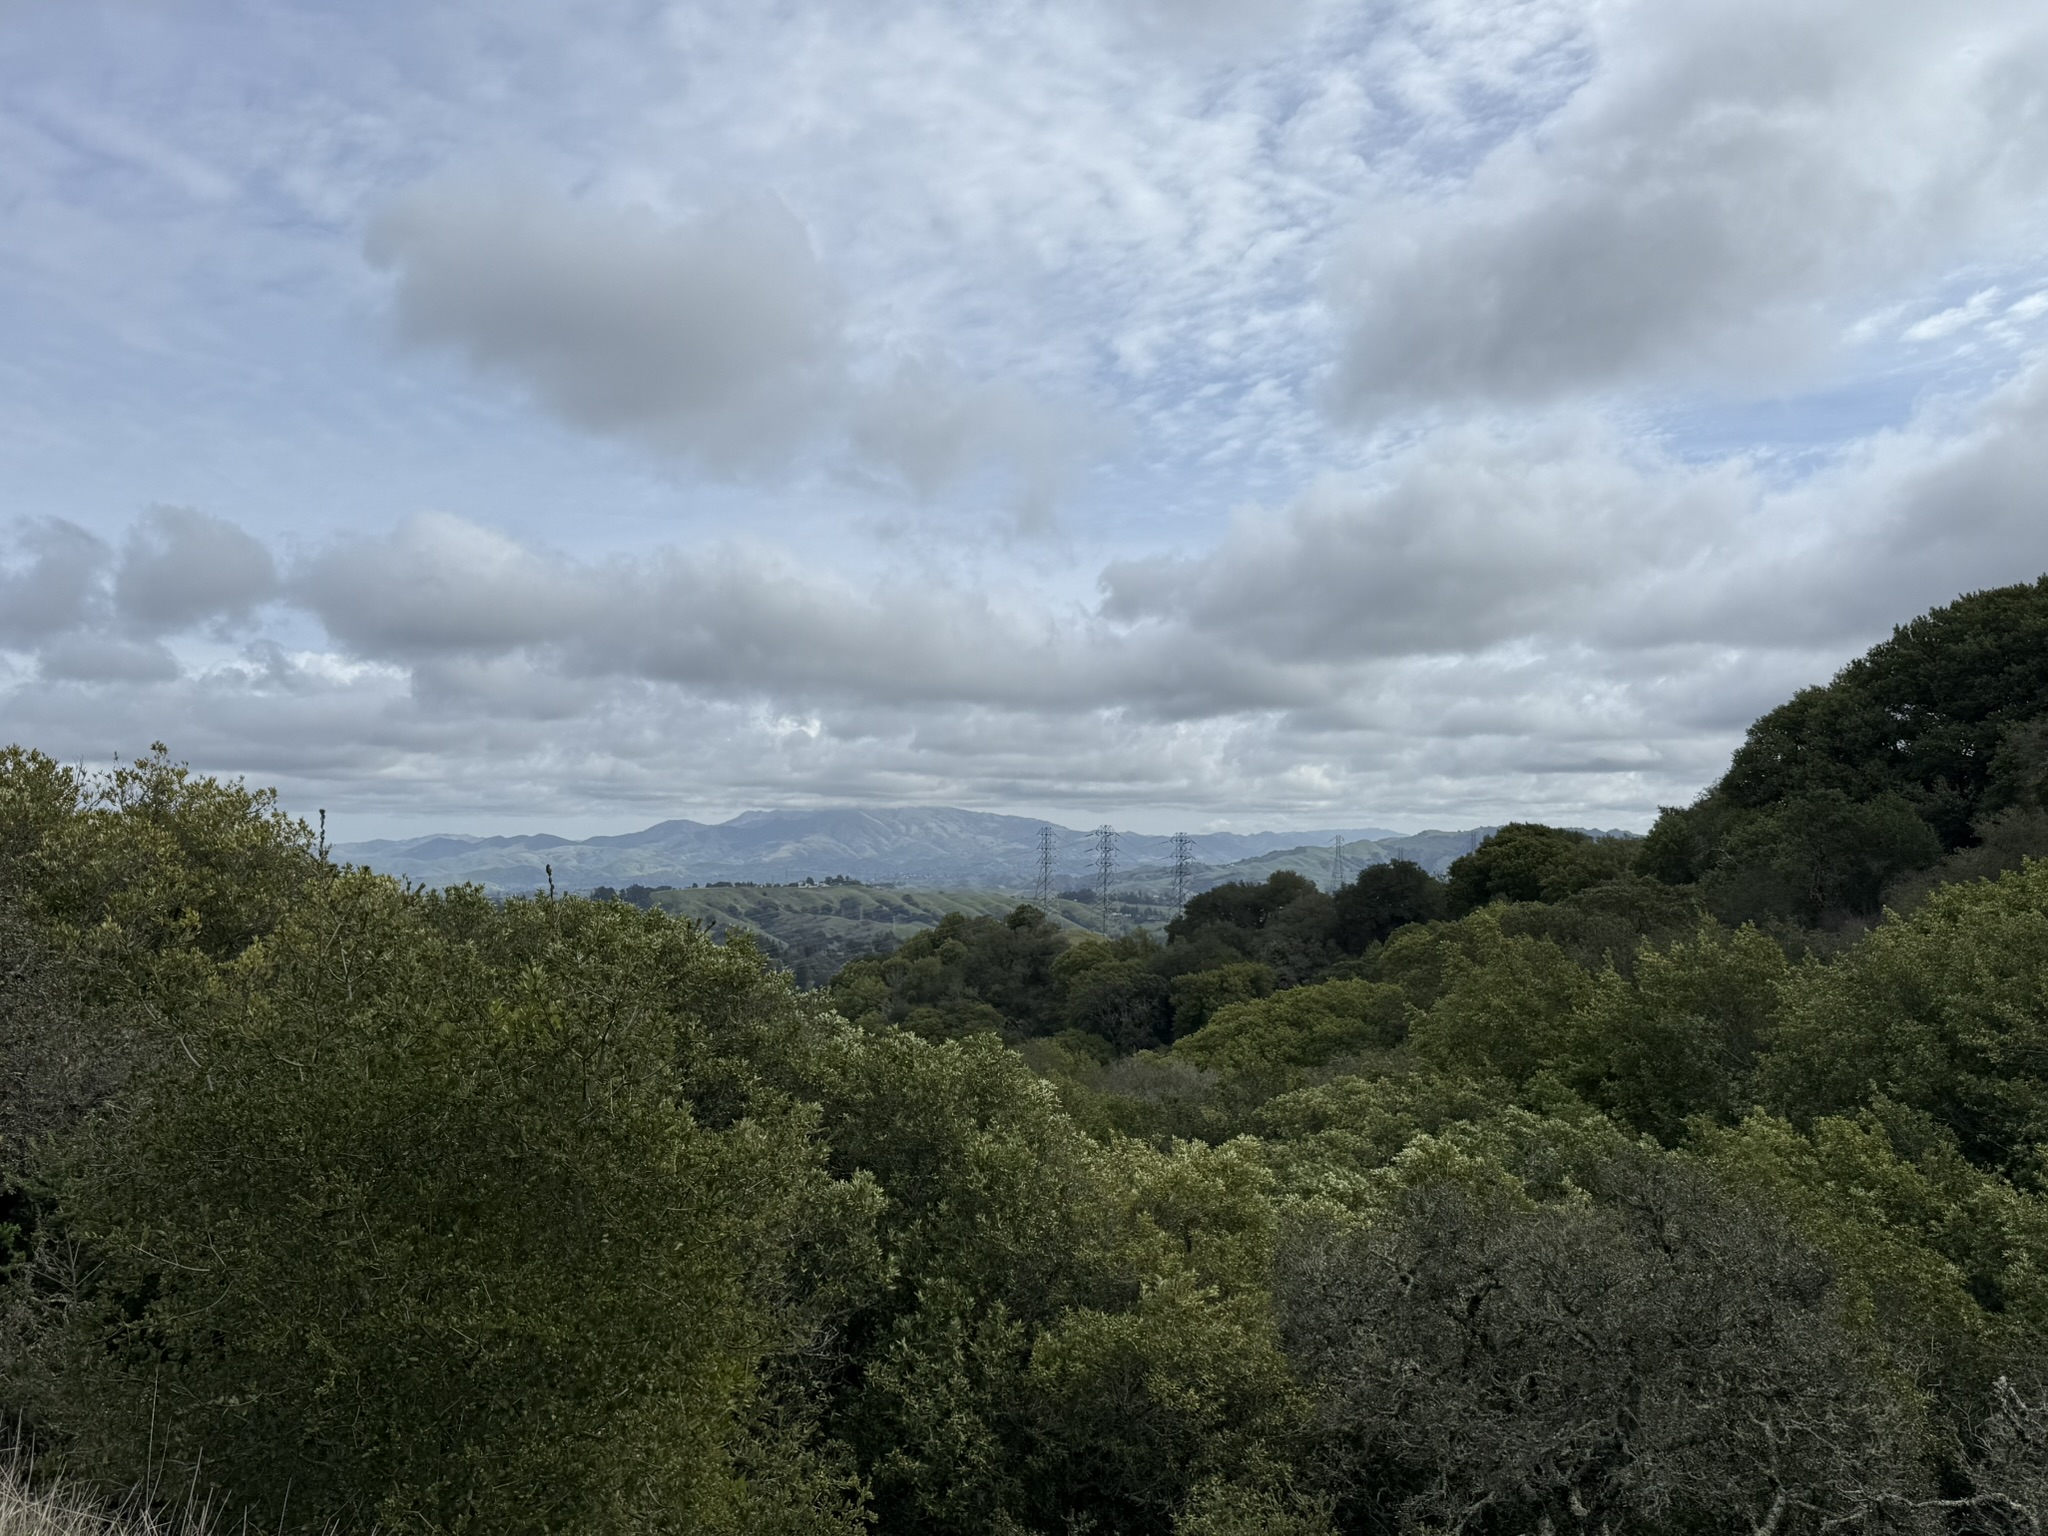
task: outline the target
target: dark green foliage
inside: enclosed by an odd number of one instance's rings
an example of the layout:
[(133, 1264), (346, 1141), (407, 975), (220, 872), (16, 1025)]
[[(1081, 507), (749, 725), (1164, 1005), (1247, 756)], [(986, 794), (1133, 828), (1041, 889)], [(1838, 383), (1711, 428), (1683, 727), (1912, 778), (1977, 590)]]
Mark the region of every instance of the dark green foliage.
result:
[(844, 1015), (858, 1022), (906, 1024), (918, 1013), (914, 1029), (935, 1038), (949, 1038), (990, 1029), (1025, 1035), (1049, 1033), (1062, 1025), (1052, 967), (1068, 946), (1068, 936), (1035, 907), (1021, 906), (1003, 920), (950, 914), (888, 955), (848, 963), (831, 982), (834, 1003)]
[(1887, 793), (1859, 804), (1835, 790), (1805, 794), (1732, 818), (1719, 844), (1717, 859), (1701, 878), (1701, 892), (1708, 905), (1729, 921), (1783, 916), (1812, 927), (1831, 914), (1873, 916), (1880, 910), (1887, 886), (1902, 875), (1935, 863), (1943, 851), (1934, 830), (1897, 794)]
[(1114, 1050), (1123, 1054), (1164, 1044), (1173, 1037), (1174, 1006), (1170, 984), (1148, 961), (1150, 957), (1129, 940), (1114, 944), (1090, 939), (1067, 951), (1053, 967), (1062, 992), (1061, 1020), (1066, 1027), (1107, 1041)]
[(1527, 902), (1557, 901), (1629, 870), (1634, 860), (1635, 848), (1627, 839), (1596, 839), (1585, 833), (1530, 823), (1513, 823), (1499, 829), (1472, 851), (1451, 863), (1446, 893), (1448, 911), (1457, 916), (1496, 901)]
[(1717, 910), (1730, 918), (1783, 919), (1808, 925), (1877, 914), (1888, 886), (1981, 839), (1989, 818), (2013, 809), (2038, 810), (2048, 755), (2048, 577), (2034, 583), (1975, 593), (1915, 620), (1847, 667), (1825, 688), (1810, 688), (1754, 723), (1723, 780), (1690, 808), (1665, 810), (1643, 847), (1643, 871), (1673, 884), (1699, 881)]
[(1398, 860), (1366, 868), (1334, 897), (1334, 940), (1349, 955), (1361, 954), (1407, 924), (1437, 920), (1447, 915), (1448, 899), (1444, 885), (1412, 861)]
[(1215, 928), (1252, 934), (1262, 930), (1275, 915), (1289, 905), (1316, 892), (1313, 883), (1294, 871), (1281, 869), (1259, 884), (1233, 882), (1192, 896), (1181, 914), (1168, 925), (1168, 935), (1176, 939), (1190, 937), (1202, 929)]
[(1259, 962), (1237, 962), (1193, 971), (1174, 977), (1170, 983), (1175, 1038), (1193, 1034), (1207, 1024), (1219, 1008), (1229, 1004), (1250, 1001), (1270, 995), (1276, 986), (1271, 968)]
[(1807, 690), (1754, 724), (1718, 792), (1737, 808), (1758, 809), (1803, 795), (1835, 793), (1857, 803), (1896, 793), (1952, 848), (1972, 840), (1972, 824), (1985, 809), (1997, 765), (2009, 729), (2048, 716), (2048, 576), (2032, 583), (1973, 593), (1902, 626), (1890, 638), (1845, 668), (1828, 687)]

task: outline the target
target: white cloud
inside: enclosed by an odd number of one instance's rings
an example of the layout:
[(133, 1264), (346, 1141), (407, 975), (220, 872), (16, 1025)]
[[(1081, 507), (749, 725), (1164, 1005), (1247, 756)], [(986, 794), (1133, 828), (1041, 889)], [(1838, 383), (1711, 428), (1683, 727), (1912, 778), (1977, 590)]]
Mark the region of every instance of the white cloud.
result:
[(1009, 477), (1008, 492), (1021, 526), (1040, 529), (1050, 524), (1057, 502), (1087, 464), (1121, 436), (1115, 424), (1084, 419), (1076, 409), (1055, 407), (1015, 382), (976, 384), (946, 358), (928, 355), (904, 359), (884, 380), (861, 393), (851, 409), (855, 449), (869, 462), (896, 475), (919, 497), (928, 501), (990, 467)]
[(1525, 636), (1580, 633), (1621, 582), (1688, 562), (1731, 533), (1753, 492), (1736, 469), (1688, 470), (1648, 454), (1636, 455), (1591, 421), (1574, 420), (1511, 433), (1473, 427), (1432, 436), (1368, 484), (1328, 480), (1278, 516), (1257, 510), (1244, 514), (1221, 547), (1198, 558), (1118, 562), (1104, 573), (1106, 612), (1119, 619), (1167, 621), (1202, 635), (1250, 645), (1275, 658), (1322, 661), (1420, 654), (1469, 653)]
[(1373, 208), (1350, 256), (1332, 267), (1330, 290), (1347, 330), (1335, 401), (1353, 416), (1439, 401), (1529, 402), (1636, 385), (1738, 380), (1772, 386), (1809, 379), (1832, 358), (1847, 313), (1873, 293), (1939, 276), (1944, 263), (2023, 238), (2048, 178), (2048, 151), (2038, 129), (2038, 88), (2048, 56), (2048, 25), (2037, 8), (1998, 0), (1930, 9), (1920, 4), (1633, 2), (1593, 11), (1594, 71), (1561, 110), (1503, 142), (1470, 175)]
[(1987, 318), (1991, 313), (1999, 292), (1996, 287), (1979, 290), (1962, 305), (1954, 306), (1929, 316), (1906, 329), (1901, 338), (1909, 342), (1929, 342), (1944, 339)]

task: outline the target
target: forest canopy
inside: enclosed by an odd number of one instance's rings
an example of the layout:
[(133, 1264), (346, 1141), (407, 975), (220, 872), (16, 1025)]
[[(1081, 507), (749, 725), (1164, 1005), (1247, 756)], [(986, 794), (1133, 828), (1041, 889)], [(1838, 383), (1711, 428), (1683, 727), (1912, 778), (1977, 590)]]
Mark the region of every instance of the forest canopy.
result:
[(1300, 1536), (1438, 1532), (2033, 1533), (2048, 1516), (2048, 870), (2048, 581), (1964, 597), (1755, 723), (1724, 779), (1636, 840), (1513, 823), (1436, 878), (1411, 863), (1378, 864), (1331, 892), (1289, 872), (1198, 894), (1162, 932), (1083, 938), (1031, 907), (940, 923), (806, 991), (745, 943), (625, 902), (425, 890), (335, 863), (270, 793), (190, 773), (162, 749), (111, 774), (82, 774), (22, 746), (0, 753), (0, 1405), (44, 1467), (106, 1490), (197, 1485), (262, 1529), (441, 1532), (830, 1532)]

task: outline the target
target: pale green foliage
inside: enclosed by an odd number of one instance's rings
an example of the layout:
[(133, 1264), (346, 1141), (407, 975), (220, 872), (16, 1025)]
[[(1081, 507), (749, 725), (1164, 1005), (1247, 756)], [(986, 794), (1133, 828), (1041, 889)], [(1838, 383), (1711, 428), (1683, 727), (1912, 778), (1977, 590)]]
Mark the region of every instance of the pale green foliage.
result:
[(1727, 1185), (1756, 1195), (1787, 1215), (1835, 1261), (1845, 1318), (1860, 1332), (1882, 1342), (1892, 1369), (1923, 1395), (1941, 1399), (1951, 1418), (1986, 1398), (1994, 1378), (2016, 1361), (2030, 1361), (2030, 1373), (2048, 1367), (2048, 1202), (1964, 1161), (1949, 1138), (1924, 1118), (1893, 1104), (1850, 1117), (1821, 1119), (1805, 1135), (1786, 1122), (1758, 1112), (1734, 1128), (1702, 1128), (1698, 1152)]
[(1575, 1011), (1554, 1068), (1582, 1095), (1628, 1125), (1653, 1134), (1669, 1146), (1682, 1139), (1687, 1118), (1701, 1113), (1724, 1120), (1750, 1107), (1754, 1065), (1789, 970), (1781, 949), (1751, 927), (1733, 931), (1708, 921), (1692, 937), (1660, 949), (1645, 947), (1636, 957), (1628, 978), (1607, 969)]
[(1996, 880), (1943, 887), (1904, 920), (1888, 922), (1831, 965), (1808, 965), (1790, 983), (1759, 1084), (1762, 1101), (1804, 1124), (1818, 1116), (1848, 1111), (1878, 1096), (1925, 1112), (1953, 1132), (1967, 1156), (1985, 1165), (2017, 1170), (2033, 1165), (2048, 1131), (2048, 862), (2031, 861)]
[(1573, 1013), (1590, 999), (1595, 985), (1590, 975), (1551, 940), (1504, 932), (1497, 909), (1485, 909), (1408, 942), (1411, 949), (1433, 944), (1433, 996), (1409, 1032), (1414, 1052), (1445, 1070), (1477, 1077), (1496, 1076), (1515, 1083), (1524, 1082), (1564, 1052)]
[(872, 1173), (886, 1200), (880, 1223), (893, 1289), (851, 1325), (878, 1338), (847, 1422), (872, 1479), (877, 1516), (890, 1531), (980, 1532), (1006, 1519), (1030, 1529), (1088, 1515), (1119, 1529), (1160, 1528), (1196, 1479), (1254, 1461), (1298, 1420), (1294, 1391), (1275, 1345), (1265, 1301), (1275, 1219), (1265, 1166), (1248, 1148), (1185, 1144), (1163, 1153), (1120, 1138), (1098, 1145), (1066, 1117), (1055, 1092), (994, 1038), (938, 1042), (887, 1032), (826, 1053), (812, 1082), (836, 1160)]
[[(628, 906), (424, 893), (330, 866), (266, 795), (192, 776), (159, 755), (99, 778), (17, 751), (0, 757), (0, 1404), (101, 1493), (183, 1476), (265, 1527), (580, 1534), (886, 1531), (892, 1536), (1394, 1536), (1403, 1531), (1794, 1532), (2028, 1529), (2048, 1448), (2048, 1163), (2048, 871), (1947, 891), (1825, 964), (1790, 965), (1771, 937), (1700, 920), (1691, 895), (1616, 875), (1566, 897), (1369, 930), (1297, 878), (1203, 894), (1175, 939), (1070, 940), (1034, 911), (946, 920), (893, 955), (850, 966), (828, 999), (797, 992), (749, 947)], [(1522, 837), (1577, 859), (1589, 843)], [(1417, 871), (1414, 912), (1441, 910)]]
[(82, 775), (15, 746), (0, 750), (0, 877), (24, 894), (37, 917), (103, 962), (137, 963), (151, 955), (162, 965), (189, 952), (215, 959), (229, 958), (273, 925), (317, 866), (312, 830), (278, 810), (275, 793), (194, 775), (158, 745), (150, 756), (103, 774)]
[(1406, 1034), (1409, 1008), (1398, 987), (1356, 980), (1340, 980), (1285, 990), (1257, 1000), (1229, 1003), (1216, 1009), (1202, 1029), (1175, 1042), (1174, 1054), (1205, 1069), (1239, 1075), (1252, 1075), (1323, 1064), (1341, 1053), (1396, 1046)]
[(1268, 1482), (1242, 1482), (1213, 1479), (1198, 1486), (1173, 1524), (1174, 1536), (1330, 1536), (1330, 1500), (1302, 1497), (1286, 1487)]

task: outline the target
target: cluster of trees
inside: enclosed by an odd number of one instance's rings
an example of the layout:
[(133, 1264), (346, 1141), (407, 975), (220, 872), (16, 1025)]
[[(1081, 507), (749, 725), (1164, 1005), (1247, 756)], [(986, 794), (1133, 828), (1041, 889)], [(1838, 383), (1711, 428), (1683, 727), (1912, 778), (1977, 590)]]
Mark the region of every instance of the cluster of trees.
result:
[(1690, 807), (1665, 811), (1648, 837), (1641, 867), (1664, 881), (1698, 884), (1706, 904), (1726, 919), (1835, 927), (1876, 917), (1890, 899), (1912, 898), (1942, 879), (1987, 875), (2048, 851), (2048, 576), (2034, 583), (1976, 593), (1906, 624), (1824, 687), (1809, 688), (1754, 723), (1724, 778)]
[(1142, 929), (1112, 940), (1077, 936), (1028, 904), (1001, 919), (953, 914), (885, 955), (851, 961), (830, 980), (831, 995), (840, 1013), (871, 1028), (897, 1026), (936, 1040), (992, 1030), (1016, 1044), (1051, 1036), (1068, 1049), (1108, 1057), (1164, 1047), (1202, 1028), (1221, 1007), (1308, 985), (1374, 975), (1378, 950), (1401, 930), (1463, 916), (1498, 902), (1512, 907), (1506, 919), (1517, 932), (1542, 933), (1590, 965), (1651, 937), (1669, 938), (1692, 929), (1701, 912), (1695, 895), (1634, 872), (1640, 843), (1529, 824), (1512, 824), (1456, 862), (1442, 881), (1408, 860), (1370, 866), (1333, 895), (1293, 871), (1280, 870), (1261, 882), (1228, 883), (1194, 896), (1158, 937)]
[[(1970, 736), (2002, 708), (1945, 643), (1994, 668), (2016, 653), (1935, 615), (1913, 666), (1942, 681), (1868, 781), (1767, 797), (1724, 783), (1641, 841), (1510, 826), (1438, 881), (1411, 865), (1373, 868), (1332, 897), (1289, 875), (1203, 894), (1158, 938), (1074, 939), (1033, 911), (955, 920), (806, 992), (747, 947), (629, 904), (423, 891), (331, 864), (267, 795), (189, 775), (162, 755), (92, 778), (15, 748), (0, 763), (0, 1404), (51, 1466), (117, 1488), (186, 1471), (266, 1528), (502, 1532), (826, 1532), (1318, 1536), (1437, 1532), (2037, 1533), (2048, 1514), (2048, 865), (1986, 852), (1995, 784), (2022, 783), (2028, 712)], [(1821, 819), (1786, 858), (1837, 871), (1896, 802), (1955, 847), (1885, 871), (1899, 910), (1867, 925), (1841, 886), (1778, 880), (1756, 827)], [(1963, 820), (1937, 818), (1972, 753), (1989, 763)], [(1988, 634), (2048, 599), (2019, 602), (1976, 603)], [(1807, 737), (1772, 759), (1822, 772)], [(1797, 737), (1778, 713), (1745, 746)]]

